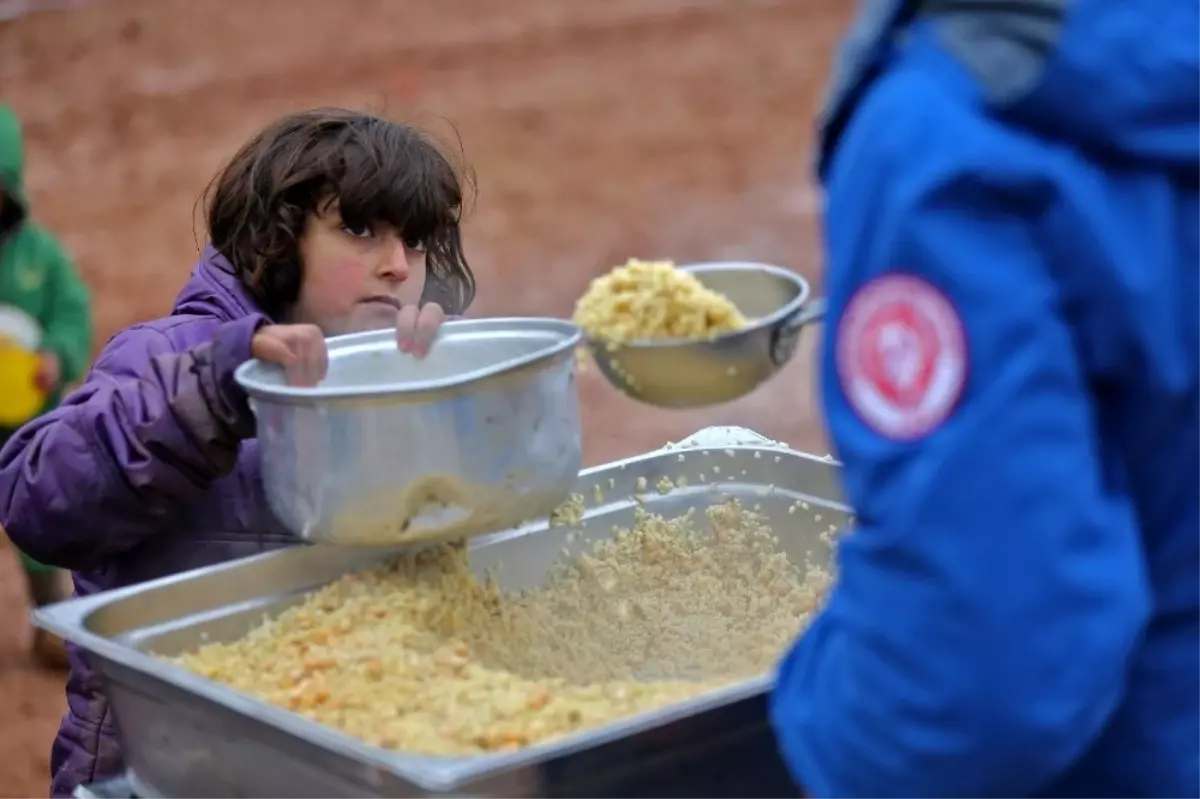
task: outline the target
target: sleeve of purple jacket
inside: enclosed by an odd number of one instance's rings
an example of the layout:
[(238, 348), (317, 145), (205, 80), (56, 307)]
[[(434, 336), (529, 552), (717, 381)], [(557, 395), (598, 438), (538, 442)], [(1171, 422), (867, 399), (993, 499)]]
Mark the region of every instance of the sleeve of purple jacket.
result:
[(100, 355), (83, 385), (55, 410), (22, 427), (0, 452), (0, 523), (16, 546), (40, 562), (76, 570), (89, 570), (166, 528), (181, 506), (203, 495), (216, 479), (233, 471), (242, 439), (253, 435), (254, 421), (244, 394), (232, 380), (235, 368), (250, 357), (250, 339), (266, 317), (252, 316), (221, 324), (212, 339), (184, 351), (175, 351), (164, 333), (147, 326), (136, 326), (117, 335)]

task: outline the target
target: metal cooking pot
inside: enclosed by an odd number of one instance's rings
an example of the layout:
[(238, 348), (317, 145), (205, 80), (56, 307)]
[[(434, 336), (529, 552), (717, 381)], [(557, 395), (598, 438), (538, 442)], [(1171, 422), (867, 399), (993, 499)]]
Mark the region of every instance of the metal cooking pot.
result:
[(426, 359), (419, 360), (398, 351), (392, 329), (328, 338), (329, 371), (319, 387), (289, 387), (280, 368), (254, 359), (240, 366), (234, 377), (246, 391), (256, 415), (265, 494), (271, 509), (289, 530), (305, 541), (352, 546), (383, 546), (458, 538), (507, 529), (533, 518), (545, 517), (567, 498), (581, 467), (581, 434), (574, 354), (581, 333), (571, 322), (549, 319), (510, 318), (446, 322)]

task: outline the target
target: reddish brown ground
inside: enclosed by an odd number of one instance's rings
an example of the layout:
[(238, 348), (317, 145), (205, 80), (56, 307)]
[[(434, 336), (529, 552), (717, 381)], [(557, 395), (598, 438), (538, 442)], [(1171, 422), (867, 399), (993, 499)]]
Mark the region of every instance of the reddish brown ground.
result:
[[(254, 0), (98, 0), (83, 7), (0, 23), (0, 94), (27, 122), (30, 185), (38, 216), (62, 234), (94, 290), (100, 342), (125, 324), (164, 313), (195, 258), (192, 207), (212, 171), (254, 129), (282, 111), (315, 103), (360, 106), (430, 122), (446, 137), (452, 120), (481, 190), (467, 224), (468, 253), (481, 285), (474, 314), (566, 314), (591, 277), (629, 256), (693, 259), (744, 258), (777, 262), (817, 276), (816, 196), (809, 181), (813, 118), (836, 37), (845, 22), (845, 0), (606, 0), (600, 4), (547, 0)], [(669, 413), (639, 406), (615, 394), (593, 374), (583, 378), (587, 459), (594, 462), (649, 449), (708, 424), (743, 424), (803, 448), (824, 450), (814, 403), (811, 340), (794, 363), (768, 386), (738, 403), (699, 412)], [(0, 545), (0, 795), (45, 795), (49, 745), (62, 705), (60, 679), (27, 666), (25, 608), (15, 562)]]

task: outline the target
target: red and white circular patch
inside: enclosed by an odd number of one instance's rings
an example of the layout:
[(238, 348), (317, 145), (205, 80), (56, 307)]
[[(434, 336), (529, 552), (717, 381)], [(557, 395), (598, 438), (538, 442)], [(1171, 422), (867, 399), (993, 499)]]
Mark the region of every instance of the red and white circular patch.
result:
[(883, 436), (898, 440), (914, 440), (936, 429), (951, 415), (963, 391), (967, 372), (967, 350), (964, 328), (957, 309), (942, 292), (925, 280), (912, 275), (890, 274), (875, 278), (859, 288), (851, 298), (837, 328), (836, 363), (840, 385), (852, 408), (866, 424)]

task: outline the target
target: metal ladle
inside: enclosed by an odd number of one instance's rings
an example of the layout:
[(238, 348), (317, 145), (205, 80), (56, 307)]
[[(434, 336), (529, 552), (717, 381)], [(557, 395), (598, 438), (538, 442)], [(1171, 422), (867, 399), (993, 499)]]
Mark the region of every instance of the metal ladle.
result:
[(703, 285), (728, 297), (749, 321), (748, 327), (707, 341), (683, 340), (650, 340), (616, 344), (586, 337), (587, 344), (600, 372), (612, 385), (631, 398), (655, 406), (679, 409), (725, 403), (750, 393), (777, 372), (793, 356), (802, 328), (825, 317), (826, 300), (810, 299), (811, 287), (803, 277), (779, 266), (746, 262), (714, 262), (680, 266), (682, 270), (692, 273)]

